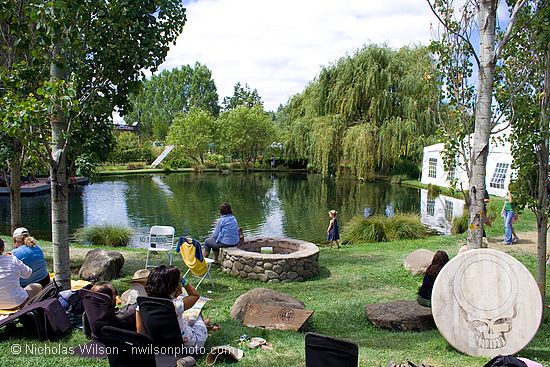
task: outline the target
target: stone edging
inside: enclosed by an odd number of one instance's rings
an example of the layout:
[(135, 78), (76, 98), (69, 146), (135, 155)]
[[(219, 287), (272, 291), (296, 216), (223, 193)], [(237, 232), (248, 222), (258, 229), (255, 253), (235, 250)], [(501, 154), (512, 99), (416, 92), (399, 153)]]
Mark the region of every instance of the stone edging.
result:
[[(251, 237), (241, 244), (233, 248), (223, 248), (220, 253), (221, 263), (221, 270), (234, 276), (248, 279), (273, 282), (301, 281), (318, 275), (318, 261), (319, 249), (315, 244), (305, 241), (286, 238), (279, 238)], [(274, 251), (289, 252), (285, 253), (261, 254), (258, 249), (263, 246), (274, 246)]]

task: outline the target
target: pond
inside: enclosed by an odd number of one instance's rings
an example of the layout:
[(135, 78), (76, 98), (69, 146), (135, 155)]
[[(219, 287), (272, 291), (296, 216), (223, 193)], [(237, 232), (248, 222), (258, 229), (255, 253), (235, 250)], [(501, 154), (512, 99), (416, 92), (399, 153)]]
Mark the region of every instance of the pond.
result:
[[(422, 222), (447, 234), (450, 229), (449, 219), (462, 213), (463, 202), (449, 198), (428, 196), (425, 190), (406, 188), (384, 182), (360, 182), (353, 179), (331, 179), (312, 174), (268, 173), (241, 174), (236, 173), (228, 175), (177, 173), (179, 174), (127, 176), (104, 178), (91, 184), (69, 192), (69, 225), (71, 234), (79, 227), (105, 223), (126, 225), (136, 230), (131, 246), (140, 246), (139, 238), (147, 234), (151, 225), (170, 225), (175, 227), (177, 235), (189, 234), (202, 241), (212, 231), (213, 221), (219, 216), (218, 205), (224, 201), (229, 202), (246, 236), (290, 237), (318, 243), (325, 240), (329, 209), (338, 209), (341, 226), (356, 215), (364, 215), (365, 211), (374, 214), (390, 214), (404, 212), (422, 213)], [(22, 197), (22, 221), (36, 238), (51, 239), (49, 195)], [(9, 198), (3, 195), (0, 199), (0, 232), (9, 233)]]

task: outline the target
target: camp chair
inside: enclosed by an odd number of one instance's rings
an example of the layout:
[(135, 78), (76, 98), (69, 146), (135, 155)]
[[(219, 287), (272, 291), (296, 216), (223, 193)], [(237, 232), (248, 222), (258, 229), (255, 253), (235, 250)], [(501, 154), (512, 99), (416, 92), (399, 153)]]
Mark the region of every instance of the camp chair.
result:
[(334, 366), (345, 367), (358, 367), (358, 348), (357, 344), (346, 340), (334, 338), (310, 332), (305, 335), (305, 343), (306, 367), (330, 367)]
[(156, 266), (150, 264), (150, 256), (151, 252), (163, 252), (167, 254), (169, 261), (169, 265), (173, 264), (172, 263), (172, 256), (175, 231), (174, 227), (168, 226), (152, 226), (149, 235), (147, 244), (148, 248), (145, 268), (154, 267)]
[(108, 358), (110, 367), (134, 367), (138, 366), (149, 367), (157, 367), (155, 360), (155, 356), (152, 349), (149, 351), (147, 347), (153, 343), (152, 339), (147, 335), (134, 332), (110, 326), (103, 326), (101, 332), (105, 346), (117, 353), (108, 354)]
[(139, 311), (145, 331), (153, 340), (153, 345), (165, 347), (181, 347), (183, 342), (173, 302), (169, 299), (149, 297), (138, 297), (137, 302), (139, 306)]
[[(203, 261), (199, 261), (195, 255), (197, 248), (194, 244), (190, 244), (184, 240), (180, 247), (180, 253), (183, 261), (188, 268), (187, 272), (184, 275), (185, 278), (190, 272), (193, 277), (200, 279), (195, 287), (197, 290), (200, 285), (205, 278), (208, 278), (213, 288), (214, 287), (210, 271), (212, 263), (214, 263), (214, 260), (209, 258), (204, 258)], [(196, 240), (192, 240), (199, 247), (198, 251), (202, 252), (202, 245)]]

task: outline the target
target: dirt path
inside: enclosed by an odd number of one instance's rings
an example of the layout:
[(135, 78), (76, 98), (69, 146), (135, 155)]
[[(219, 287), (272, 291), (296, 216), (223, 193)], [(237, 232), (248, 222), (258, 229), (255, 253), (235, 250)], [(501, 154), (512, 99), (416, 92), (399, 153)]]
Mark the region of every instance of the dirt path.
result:
[[(537, 234), (536, 230), (531, 232), (522, 232), (516, 233), (520, 239), (515, 245), (501, 245), (502, 238), (498, 237), (488, 238), (488, 247), (506, 252), (526, 253), (536, 255), (537, 251)], [(550, 244), (550, 235), (548, 237), (549, 242)], [(548, 250), (550, 253), (550, 248)]]

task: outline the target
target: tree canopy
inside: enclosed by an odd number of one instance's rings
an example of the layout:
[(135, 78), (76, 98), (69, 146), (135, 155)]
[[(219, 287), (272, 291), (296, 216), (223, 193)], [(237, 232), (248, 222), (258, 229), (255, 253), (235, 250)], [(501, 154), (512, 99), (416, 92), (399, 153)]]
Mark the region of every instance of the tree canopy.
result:
[[(405, 48), (394, 50), (386, 46), (368, 45), (350, 56), (343, 57), (333, 64), (323, 68), (320, 73), (303, 92), (292, 97), (285, 107), (277, 113), (278, 120), (282, 121), (285, 150), (288, 156), (309, 159), (324, 174), (337, 173), (341, 157), (353, 174), (362, 179), (369, 179), (377, 172), (388, 172), (401, 160), (419, 161), (423, 146), (435, 142), (436, 112), (439, 101), (439, 93), (434, 65), (428, 49), (424, 47)], [(363, 144), (357, 144), (358, 138)]]
[(134, 110), (124, 117), (126, 122), (131, 124), (139, 121), (139, 130), (143, 135), (152, 136), (157, 139), (164, 139), (177, 113), (187, 112), (194, 108), (205, 110), (214, 116), (218, 116), (219, 110), (217, 89), (210, 70), (204, 65), (198, 62), (193, 66), (187, 65), (170, 70), (165, 70), (149, 79), (144, 81), (140, 92), (131, 96), (130, 103)]

